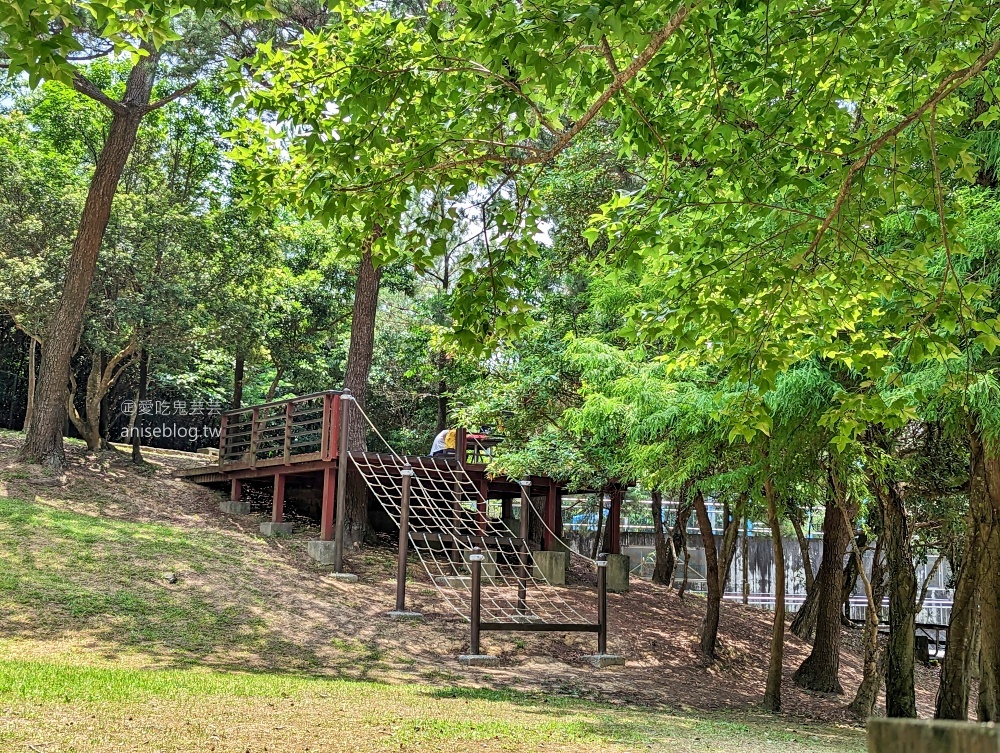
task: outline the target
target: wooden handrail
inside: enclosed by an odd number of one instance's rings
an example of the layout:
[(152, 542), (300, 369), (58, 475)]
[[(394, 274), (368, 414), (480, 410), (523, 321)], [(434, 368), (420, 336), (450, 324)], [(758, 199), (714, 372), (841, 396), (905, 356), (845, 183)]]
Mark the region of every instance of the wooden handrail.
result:
[(267, 403), (233, 409), (224, 412), (220, 415), (225, 416), (247, 412), (255, 408), (259, 409), (279, 406), (291, 402), (297, 402), (315, 398), (328, 394), (335, 395), (341, 394), (342, 390), (326, 390), (276, 401)]
[(335, 410), (341, 390), (328, 390), (228, 411), (221, 415), (219, 470), (230, 468), (255, 468), (259, 466), (286, 465), (312, 460), (331, 460), (336, 454), (336, 446), (329, 438), (335, 434), (339, 411)]

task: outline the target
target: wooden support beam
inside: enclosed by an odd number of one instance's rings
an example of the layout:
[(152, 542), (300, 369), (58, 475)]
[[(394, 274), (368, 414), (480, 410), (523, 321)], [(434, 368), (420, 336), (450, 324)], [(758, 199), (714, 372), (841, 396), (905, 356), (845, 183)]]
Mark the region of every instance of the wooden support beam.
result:
[(621, 554), (621, 509), (624, 492), (620, 489), (613, 489), (610, 494), (610, 506), (607, 524), (608, 526), (608, 540), (609, 544), (608, 551), (609, 554)]
[(231, 485), (230, 500), (235, 502), (240, 501), (242, 494), (242, 480), (233, 478), (231, 481)]
[(219, 443), (219, 453), (218, 464), (221, 469), (227, 457), (227, 434), (228, 416), (226, 415), (221, 416)]
[(257, 462), (256, 456), (259, 437), (259, 408), (254, 407), (252, 411), (251, 428), (251, 434), (249, 450), (249, 459), (251, 467), (255, 467)]
[(547, 551), (554, 551), (556, 547), (555, 531), (556, 527), (557, 489), (554, 481), (548, 485), (546, 492), (545, 515), (545, 524), (543, 527), (543, 548)]
[(279, 473), (274, 475), (274, 485), (272, 507), (272, 522), (279, 523), (283, 521), (283, 511), (285, 495), (285, 482), (286, 478), (284, 474)]
[(334, 512), (336, 481), (335, 468), (329, 463), (323, 470), (323, 481), (320, 532), (320, 541), (330, 541), (334, 539)]

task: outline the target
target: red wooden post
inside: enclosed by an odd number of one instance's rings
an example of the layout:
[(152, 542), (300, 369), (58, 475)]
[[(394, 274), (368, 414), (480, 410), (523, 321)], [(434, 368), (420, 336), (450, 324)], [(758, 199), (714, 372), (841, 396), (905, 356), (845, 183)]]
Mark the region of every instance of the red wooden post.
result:
[(231, 501), (240, 501), (241, 497), (242, 489), (242, 483), (240, 479), (235, 479), (235, 478), (231, 480), (231, 490), (230, 497)]
[(321, 445), (320, 452), (322, 460), (329, 460), (330, 441), (331, 413), (332, 396), (329, 392), (323, 395), (323, 403), (321, 433)]
[(456, 431), (456, 456), (461, 466), (464, 466), (467, 462), (467, 452), (468, 448), (467, 429), (463, 427), (458, 427)]
[(609, 532), (609, 554), (621, 554), (621, 509), (623, 493), (621, 489), (613, 489), (610, 495), (610, 507), (608, 520)]
[(340, 419), (342, 411), (341, 399), (339, 395), (332, 402), (332, 408), (331, 419), (329, 429), (329, 458), (339, 457), (340, 447), (340, 434), (338, 430), (340, 426)]
[(286, 404), (284, 436), (283, 457), (283, 461), (286, 466), (290, 463), (291, 445), (291, 435), (293, 415), (293, 403), (290, 399)]
[(283, 521), (283, 509), (285, 493), (285, 475), (280, 473), (274, 475), (274, 484), (272, 510), (272, 522), (279, 523)]
[(556, 546), (556, 542), (554, 533), (556, 529), (556, 520), (557, 488), (554, 481), (550, 481), (547, 489), (547, 493), (545, 511), (545, 524), (543, 533), (544, 549), (547, 551), (555, 551)]
[(321, 517), (321, 524), (320, 539), (323, 541), (329, 541), (333, 540), (334, 534), (334, 499), (336, 483), (336, 479), (332, 465), (327, 465), (323, 471), (323, 483)]

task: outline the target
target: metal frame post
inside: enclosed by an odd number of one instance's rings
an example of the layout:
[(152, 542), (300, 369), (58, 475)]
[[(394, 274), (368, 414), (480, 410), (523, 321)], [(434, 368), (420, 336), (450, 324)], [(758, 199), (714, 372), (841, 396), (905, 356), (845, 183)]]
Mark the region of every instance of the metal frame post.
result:
[(339, 573), (343, 571), (343, 560), (344, 538), (346, 511), (346, 487), (349, 456), (349, 444), (348, 437), (350, 420), (350, 412), (347, 405), (354, 399), (349, 389), (345, 389), (340, 396), (340, 437), (338, 455), (338, 465), (335, 520), (336, 530), (334, 553), (334, 570)]
[(606, 578), (607, 561), (606, 554), (600, 553), (596, 562), (597, 567), (598, 613), (598, 655), (603, 655), (607, 653), (607, 601)]
[(522, 479), (519, 483), (521, 491), (520, 531), (521, 545), (518, 555), (519, 559), (518, 590), (517, 609), (520, 614), (525, 614), (527, 610), (526, 604), (528, 569), (528, 546), (530, 511), (530, 499), (529, 499), (531, 483), (530, 479)]
[(399, 533), (397, 575), (396, 602), (395, 611), (400, 612), (405, 612), (405, 591), (408, 545), (409, 518), (411, 486), (413, 471), (410, 465), (406, 464), (401, 471), (402, 481)]
[(481, 599), (481, 583), (482, 563), (484, 559), (481, 548), (475, 547), (469, 557), (469, 561), (471, 565), (471, 586), (470, 653), (475, 656), (480, 654)]

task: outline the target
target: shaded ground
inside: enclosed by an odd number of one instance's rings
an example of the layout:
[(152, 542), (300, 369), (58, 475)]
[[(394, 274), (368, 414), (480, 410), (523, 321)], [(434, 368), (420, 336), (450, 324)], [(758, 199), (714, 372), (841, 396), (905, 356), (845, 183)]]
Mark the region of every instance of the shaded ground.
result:
[[(235, 518), (218, 513), (219, 494), (169, 476), (174, 468), (192, 464), (188, 457), (149, 454), (149, 467), (137, 471), (123, 454), (86, 455), (82, 447), (70, 447), (70, 468), (63, 479), (12, 462), (17, 434), (0, 433), (0, 655), (23, 664), (0, 666), (0, 726), (22, 732), (33, 712), (32, 700), (4, 717), (5, 694), (28, 698), (9, 677), (20, 672), (29, 679), (55, 660), (59, 667), (95, 667), (94, 671), (164, 669), (186, 672), (263, 672), (277, 681), (330, 682), (330, 698), (361, 681), (391, 684), (413, 714), (433, 716), (425, 701), (435, 693), (457, 693), (462, 700), (531, 706), (542, 702), (583, 703), (567, 716), (594, 714), (635, 715), (643, 718), (624, 724), (650, 730), (647, 742), (682, 732), (654, 728), (659, 719), (703, 717), (706, 724), (737, 725), (724, 750), (770, 750), (739, 741), (763, 736), (793, 750), (821, 750), (827, 742), (860, 750), (860, 734), (843, 712), (848, 698), (811, 695), (794, 687), (789, 676), (809, 649), (789, 634), (786, 649), (785, 714), (776, 718), (756, 713), (764, 687), (771, 614), (751, 608), (723, 604), (719, 661), (708, 667), (699, 662), (695, 644), (704, 601), (641, 582), (627, 595), (609, 595), (610, 650), (627, 655), (627, 669), (594, 671), (581, 658), (595, 649), (593, 635), (486, 634), (483, 649), (502, 658), (502, 667), (486, 670), (462, 669), (453, 658), (468, 647), (467, 624), (440, 601), (417, 565), (412, 565), (408, 606), (424, 613), (424, 622), (397, 623), (384, 616), (393, 603), (394, 560), (391, 548), (348, 552), (347, 568), (361, 576), (358, 585), (336, 583), (306, 556), (304, 543), (318, 533), (302, 525), (293, 536), (267, 540), (257, 535), (259, 517)], [(281, 721), (266, 701), (254, 700), (238, 710), (214, 702), (208, 719), (242, 728), (247, 713), (274, 726)], [(296, 697), (314, 699), (295, 712), (296, 745), (309, 745), (300, 717), (323, 717), (328, 727), (330, 704), (309, 685), (295, 688)], [(842, 658), (841, 680), (850, 694), (860, 680), (860, 660), (849, 648)], [(584, 613), (595, 610), (592, 586), (570, 586), (564, 596)], [(934, 673), (920, 668), (920, 710), (927, 715), (933, 703)], [(553, 734), (564, 750), (586, 749), (591, 743)], [(173, 719), (183, 701), (168, 695), (161, 718)], [(593, 740), (629, 744), (621, 735), (595, 733)], [(81, 704), (72, 703), (58, 711), (72, 721)], [(396, 718), (390, 738), (405, 745)]]

